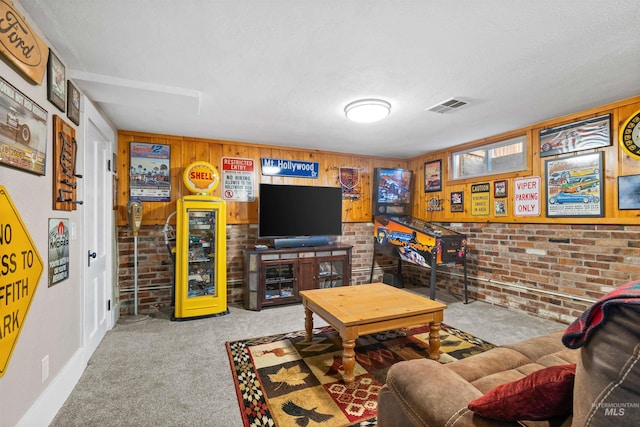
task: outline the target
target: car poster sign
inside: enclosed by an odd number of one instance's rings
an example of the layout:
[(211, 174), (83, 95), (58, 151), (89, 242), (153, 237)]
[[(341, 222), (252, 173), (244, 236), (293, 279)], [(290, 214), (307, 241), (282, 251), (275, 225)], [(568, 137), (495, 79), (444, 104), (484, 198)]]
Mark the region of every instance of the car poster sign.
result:
[(560, 154), (573, 152), (603, 147), (611, 145), (612, 141), (610, 133), (610, 114), (589, 119), (540, 131), (540, 157), (545, 157)]
[(171, 201), (170, 161), (170, 145), (153, 144), (149, 143), (131, 142), (130, 149), (130, 196), (131, 200), (145, 201)]
[(42, 108), (6, 81), (0, 77), (0, 164), (6, 165), (39, 175), (45, 175), (45, 170), (47, 130), (47, 111)]
[(545, 172), (547, 207), (547, 217), (603, 217), (603, 186), (601, 178), (602, 174), (602, 152), (554, 159), (545, 161)]

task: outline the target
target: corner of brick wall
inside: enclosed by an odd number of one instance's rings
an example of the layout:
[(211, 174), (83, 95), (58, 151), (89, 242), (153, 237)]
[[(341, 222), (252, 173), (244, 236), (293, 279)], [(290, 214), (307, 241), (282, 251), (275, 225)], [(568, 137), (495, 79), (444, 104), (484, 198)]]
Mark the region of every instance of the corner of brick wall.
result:
[[(543, 224), (457, 223), (442, 225), (468, 236), (468, 290), (470, 298), (497, 305), (527, 312), (537, 316), (570, 323), (596, 300), (618, 286), (640, 277), (640, 226)], [(139, 312), (147, 313), (171, 308), (173, 288), (173, 262), (165, 244), (161, 226), (146, 226), (141, 229), (138, 241), (138, 266)], [(384, 273), (396, 273), (397, 260), (376, 254), (372, 276), (373, 238), (373, 223), (345, 223), (339, 242), (353, 246), (352, 255), (352, 284), (357, 284), (381, 281)], [(243, 249), (262, 243), (270, 243), (257, 239), (257, 224), (245, 225), (227, 225), (227, 279), (228, 303), (238, 305), (242, 303), (244, 264)], [(120, 303), (122, 315), (133, 314), (133, 237), (126, 226), (118, 229)], [(442, 267), (437, 270), (437, 289), (462, 296), (463, 269)], [(430, 286), (430, 270), (405, 264), (402, 270), (404, 282), (412, 286)]]

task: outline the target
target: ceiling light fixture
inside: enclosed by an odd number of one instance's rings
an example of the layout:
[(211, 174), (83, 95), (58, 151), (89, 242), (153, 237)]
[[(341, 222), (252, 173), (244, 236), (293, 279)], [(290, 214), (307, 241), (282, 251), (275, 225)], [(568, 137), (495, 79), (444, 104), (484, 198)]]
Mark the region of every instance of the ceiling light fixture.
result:
[(378, 99), (362, 99), (364, 100), (359, 100), (349, 103), (344, 109), (346, 117), (350, 120), (361, 123), (369, 123), (381, 120), (388, 116), (390, 114), (391, 104), (386, 101)]

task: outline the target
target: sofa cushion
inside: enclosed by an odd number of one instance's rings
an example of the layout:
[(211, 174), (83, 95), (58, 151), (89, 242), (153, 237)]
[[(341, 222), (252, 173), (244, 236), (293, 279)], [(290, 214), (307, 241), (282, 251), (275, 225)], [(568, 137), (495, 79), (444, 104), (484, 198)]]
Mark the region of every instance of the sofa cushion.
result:
[(520, 353), (532, 361), (536, 361), (543, 356), (566, 349), (562, 342), (562, 336), (564, 332), (560, 330), (553, 333), (548, 334), (528, 339), (511, 344), (504, 344), (500, 347), (512, 349)]
[(576, 364), (553, 366), (538, 370), (519, 380), (503, 384), (491, 390), (482, 396), (470, 402), (467, 407), (477, 414), (487, 418), (508, 421), (531, 420), (545, 420), (557, 417), (570, 415), (572, 410), (573, 388)]
[(497, 347), (490, 350), (445, 365), (449, 369), (453, 371), (466, 380), (471, 382), (489, 375), (502, 372), (510, 369), (514, 369), (526, 364), (531, 363), (531, 360), (515, 350), (501, 347)]

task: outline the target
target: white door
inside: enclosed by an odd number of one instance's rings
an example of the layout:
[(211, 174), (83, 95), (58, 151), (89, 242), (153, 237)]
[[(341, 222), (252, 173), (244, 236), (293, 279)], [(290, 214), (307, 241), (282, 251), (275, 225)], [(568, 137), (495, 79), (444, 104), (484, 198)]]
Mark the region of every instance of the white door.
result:
[(85, 245), (84, 260), (85, 264), (84, 297), (84, 333), (85, 355), (87, 359), (91, 356), (106, 333), (111, 327), (111, 315), (108, 308), (112, 305), (111, 299), (112, 291), (110, 262), (111, 264), (111, 229), (110, 225), (112, 220), (111, 197), (112, 176), (107, 167), (107, 162), (111, 157), (111, 143), (90, 118), (84, 121), (86, 128), (84, 144), (84, 175), (82, 179), (84, 186), (84, 225), (83, 229)]

